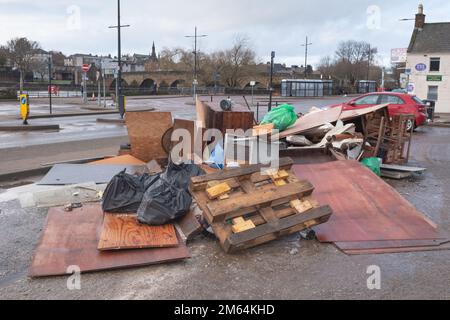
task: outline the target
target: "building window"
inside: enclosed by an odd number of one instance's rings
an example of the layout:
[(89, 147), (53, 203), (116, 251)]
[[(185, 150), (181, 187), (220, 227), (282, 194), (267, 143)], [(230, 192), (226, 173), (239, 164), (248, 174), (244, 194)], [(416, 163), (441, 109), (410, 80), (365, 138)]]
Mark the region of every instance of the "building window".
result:
[(427, 100), (437, 101), (438, 99), (438, 86), (429, 86), (428, 89), (428, 93)]
[(440, 70), (440, 58), (431, 58), (430, 61), (430, 71), (433, 72), (439, 72)]

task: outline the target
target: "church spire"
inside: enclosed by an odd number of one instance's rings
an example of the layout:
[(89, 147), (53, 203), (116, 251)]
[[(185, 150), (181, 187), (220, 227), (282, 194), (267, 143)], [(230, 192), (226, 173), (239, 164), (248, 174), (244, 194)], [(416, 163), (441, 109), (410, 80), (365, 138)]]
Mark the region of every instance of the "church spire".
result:
[(158, 59), (157, 58), (155, 44), (154, 40), (153, 42), (152, 49), (151, 58), (154, 60)]

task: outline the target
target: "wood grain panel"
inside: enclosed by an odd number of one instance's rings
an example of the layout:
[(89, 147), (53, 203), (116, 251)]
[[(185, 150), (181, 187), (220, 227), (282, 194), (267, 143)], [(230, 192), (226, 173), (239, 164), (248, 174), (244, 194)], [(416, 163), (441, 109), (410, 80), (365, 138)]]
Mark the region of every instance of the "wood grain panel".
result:
[(187, 247), (182, 243), (177, 247), (169, 248), (114, 251), (101, 251), (97, 249), (99, 237), (103, 222), (103, 213), (101, 205), (86, 205), (68, 214), (63, 208), (50, 208), (41, 239), (35, 253), (29, 272), (29, 277), (38, 277), (57, 276), (70, 274), (69, 266), (78, 266), (82, 273), (145, 266), (182, 260), (190, 257)]
[(98, 247), (99, 250), (119, 250), (132, 249), (155, 248), (173, 247), (179, 245), (175, 230), (174, 225), (154, 226), (142, 225), (137, 220), (137, 215), (127, 214), (113, 214), (105, 213), (102, 231)]
[(172, 118), (171, 113), (167, 112), (126, 112), (126, 123), (131, 146), (131, 154), (135, 157), (147, 163), (153, 160), (167, 158), (167, 155), (162, 146), (162, 137), (166, 131), (172, 127)]

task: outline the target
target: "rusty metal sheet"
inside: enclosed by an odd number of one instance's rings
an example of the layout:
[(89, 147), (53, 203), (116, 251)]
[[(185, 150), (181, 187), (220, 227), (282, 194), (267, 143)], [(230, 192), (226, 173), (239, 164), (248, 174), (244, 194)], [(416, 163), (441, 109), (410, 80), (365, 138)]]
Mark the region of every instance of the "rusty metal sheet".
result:
[(441, 251), (445, 251), (450, 250), (450, 243), (446, 242), (438, 246), (427, 246), (405, 247), (389, 248), (375, 249), (371, 249), (349, 250), (344, 250), (343, 252), (348, 255), (364, 255), (383, 254), (406, 253), (418, 252)]
[(333, 243), (342, 251), (351, 250), (360, 250), (387, 249), (400, 248), (423, 247), (437, 247), (447, 241), (443, 240), (433, 239), (435, 240), (401, 240), (381, 241), (377, 241), (343, 242), (337, 242)]
[(179, 247), (155, 249), (128, 250), (115, 252), (101, 252), (97, 248), (103, 223), (103, 213), (100, 205), (89, 205), (69, 213), (65, 212), (63, 208), (53, 208), (49, 210), (46, 225), (43, 230), (42, 236), (29, 271), (29, 277), (42, 277), (67, 275), (69, 266), (78, 266), (82, 273), (145, 266), (182, 260), (190, 257), (187, 247), (180, 241)]
[(400, 240), (425, 240), (442, 239), (441, 235), (435, 224), (405, 199), (400, 194), (369, 170), (356, 161), (336, 161), (331, 163), (300, 165), (294, 166), (294, 170), (298, 178), (310, 181), (315, 188), (314, 197), (320, 202), (331, 206), (334, 213), (329, 222), (315, 228), (320, 242), (346, 242)]
[(131, 152), (133, 156), (147, 163), (153, 160), (167, 158), (167, 154), (162, 147), (162, 138), (166, 131), (173, 127), (171, 112), (126, 112), (126, 123), (131, 146)]

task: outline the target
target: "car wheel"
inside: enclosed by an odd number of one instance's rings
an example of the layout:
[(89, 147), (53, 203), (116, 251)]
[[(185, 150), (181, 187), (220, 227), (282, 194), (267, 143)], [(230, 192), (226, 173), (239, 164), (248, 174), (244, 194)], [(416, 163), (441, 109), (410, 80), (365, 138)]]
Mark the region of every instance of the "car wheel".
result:
[(408, 132), (412, 132), (416, 128), (415, 121), (411, 120), (408, 120), (407, 125), (406, 124), (407, 130)]

